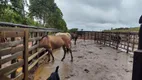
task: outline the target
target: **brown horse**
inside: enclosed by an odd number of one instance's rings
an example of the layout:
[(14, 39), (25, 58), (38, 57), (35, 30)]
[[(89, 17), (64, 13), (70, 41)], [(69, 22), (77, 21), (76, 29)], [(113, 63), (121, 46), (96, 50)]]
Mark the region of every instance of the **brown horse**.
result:
[(71, 56), (71, 61), (73, 61), (73, 58), (71, 48), (71, 40), (68, 36), (64, 35), (53, 36), (49, 35), (51, 36), (45, 35), (47, 36), (43, 36), (40, 41), (39, 46), (40, 47), (44, 47), (46, 50), (47, 51), (49, 52), (49, 56), (48, 54), (49, 58), (48, 61), (50, 61), (50, 54), (52, 56), (52, 60), (54, 61), (54, 57), (52, 53), (52, 50), (57, 49), (61, 47), (62, 47), (64, 51), (64, 55), (62, 59), (60, 60), (63, 61), (64, 60), (67, 52), (70, 52)]

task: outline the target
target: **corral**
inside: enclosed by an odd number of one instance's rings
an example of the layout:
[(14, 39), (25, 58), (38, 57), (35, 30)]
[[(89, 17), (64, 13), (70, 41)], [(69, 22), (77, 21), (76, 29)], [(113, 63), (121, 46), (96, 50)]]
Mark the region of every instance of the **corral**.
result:
[[(40, 38), (45, 35), (49, 32), (59, 32), (59, 30), (50, 28), (40, 28), (17, 24), (7, 23), (0, 23), (0, 34), (0, 38), (5, 38), (10, 41), (7, 41), (0, 43), (0, 68), (1, 66), (0, 73), (1, 79), (5, 79), (22, 80), (22, 79), (27, 80), (29, 79), (42, 80), (46, 79), (49, 75), (54, 69), (57, 65), (60, 65), (61, 70), (59, 70), (59, 74), (61, 75), (61, 79), (64, 80), (96, 80), (130, 80), (132, 75), (132, 70), (133, 54), (127, 54), (129, 53), (133, 53), (134, 50), (137, 50), (138, 40), (138, 33), (136, 32), (121, 33), (119, 32), (101, 32), (89, 31), (83, 32), (83, 35), (81, 36), (79, 41), (77, 41), (77, 46), (73, 45), (72, 48), (74, 58), (74, 62), (71, 63), (67, 57), (64, 62), (59, 61), (61, 60), (60, 56), (62, 56), (62, 50), (60, 53), (60, 50), (55, 51), (54, 56), (55, 54), (55, 60), (54, 65), (51, 61), (47, 64), (46, 60), (47, 60), (46, 56), (48, 53), (47, 51), (46, 53), (44, 48), (38, 48)], [(113, 37), (118, 35), (122, 38), (118, 41), (117, 37)], [(15, 40), (19, 37), (22, 38), (19, 40)], [(34, 72), (36, 76), (35, 78), (34, 76)], [(109, 48), (112, 47), (114, 48)], [(17, 60), (18, 57), (18, 62)], [(33, 76), (32, 78), (30, 77)]]

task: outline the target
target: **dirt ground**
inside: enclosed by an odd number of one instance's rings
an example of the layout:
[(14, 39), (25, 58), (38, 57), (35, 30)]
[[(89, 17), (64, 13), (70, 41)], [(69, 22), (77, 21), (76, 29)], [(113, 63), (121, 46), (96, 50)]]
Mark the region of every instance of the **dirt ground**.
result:
[[(67, 54), (65, 59), (62, 63), (61, 60), (62, 56), (63, 58), (63, 51), (62, 49), (58, 50), (55, 50), (53, 55), (55, 56), (55, 60), (54, 62), (50, 62), (45, 64), (41, 61), (44, 64), (41, 64), (35, 72), (34, 76), (34, 80), (45, 80), (49, 77), (51, 73), (55, 71), (56, 66), (60, 65), (59, 66), (59, 75), (61, 80), (131, 80), (132, 75), (132, 71), (133, 55), (128, 54), (124, 52), (123, 52), (113, 49), (112, 48), (97, 44), (94, 44), (94, 41), (88, 40), (87, 40), (84, 42), (83, 40), (79, 40), (78, 39), (76, 47), (75, 45), (72, 45), (73, 57), (74, 55), (74, 61), (72, 62), (70, 62), (70, 54)], [(45, 58), (43, 61), (46, 60)]]

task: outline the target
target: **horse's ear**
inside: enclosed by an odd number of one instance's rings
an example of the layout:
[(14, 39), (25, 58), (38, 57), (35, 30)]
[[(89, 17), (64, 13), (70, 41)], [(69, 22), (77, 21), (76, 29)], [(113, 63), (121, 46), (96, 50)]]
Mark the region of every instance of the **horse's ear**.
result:
[(39, 41), (41, 41), (44, 37), (48, 38), (48, 35), (44, 35)]

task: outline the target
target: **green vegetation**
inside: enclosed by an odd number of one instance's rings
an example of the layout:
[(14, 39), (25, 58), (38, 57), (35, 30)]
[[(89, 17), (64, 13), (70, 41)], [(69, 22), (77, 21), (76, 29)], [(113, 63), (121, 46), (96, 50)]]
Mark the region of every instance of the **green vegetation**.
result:
[(73, 29), (69, 29), (68, 32), (74, 32), (78, 31), (78, 28), (71, 28)]
[[(62, 17), (63, 17), (63, 15), (61, 11), (58, 7), (54, 1), (55, 0), (28, 0), (30, 1), (30, 5), (27, 4), (27, 0), (0, 0), (0, 21), (5, 22), (9, 22), (23, 24), (37, 26), (51, 28), (55, 28), (60, 29), (64, 31), (68, 30), (67, 29), (67, 27), (66, 23)], [(27, 12), (25, 11), (25, 7), (28, 7), (29, 8), (29, 12)]]
[(63, 30), (67, 30), (66, 23), (62, 17), (63, 17), (63, 15), (60, 9), (59, 9), (54, 1), (55, 0), (30, 0), (31, 5), (29, 6), (30, 14), (29, 13), (30, 17), (36, 17), (36, 20), (37, 18), (40, 22), (41, 23), (43, 22), (44, 27), (50, 27), (59, 29)]
[(103, 30), (105, 31), (118, 32), (138, 32), (139, 31), (139, 27), (134, 27), (132, 28), (117, 28), (109, 30)]
[(28, 16), (27, 17), (28, 13), (26, 14), (25, 10), (24, 9), (25, 4), (26, 0), (9, 0), (11, 1), (5, 0), (1, 0), (0, 3), (0, 21), (5, 22), (17, 23), (22, 24), (31, 25), (38, 26), (39, 24), (39, 23), (34, 21), (33, 19)]

